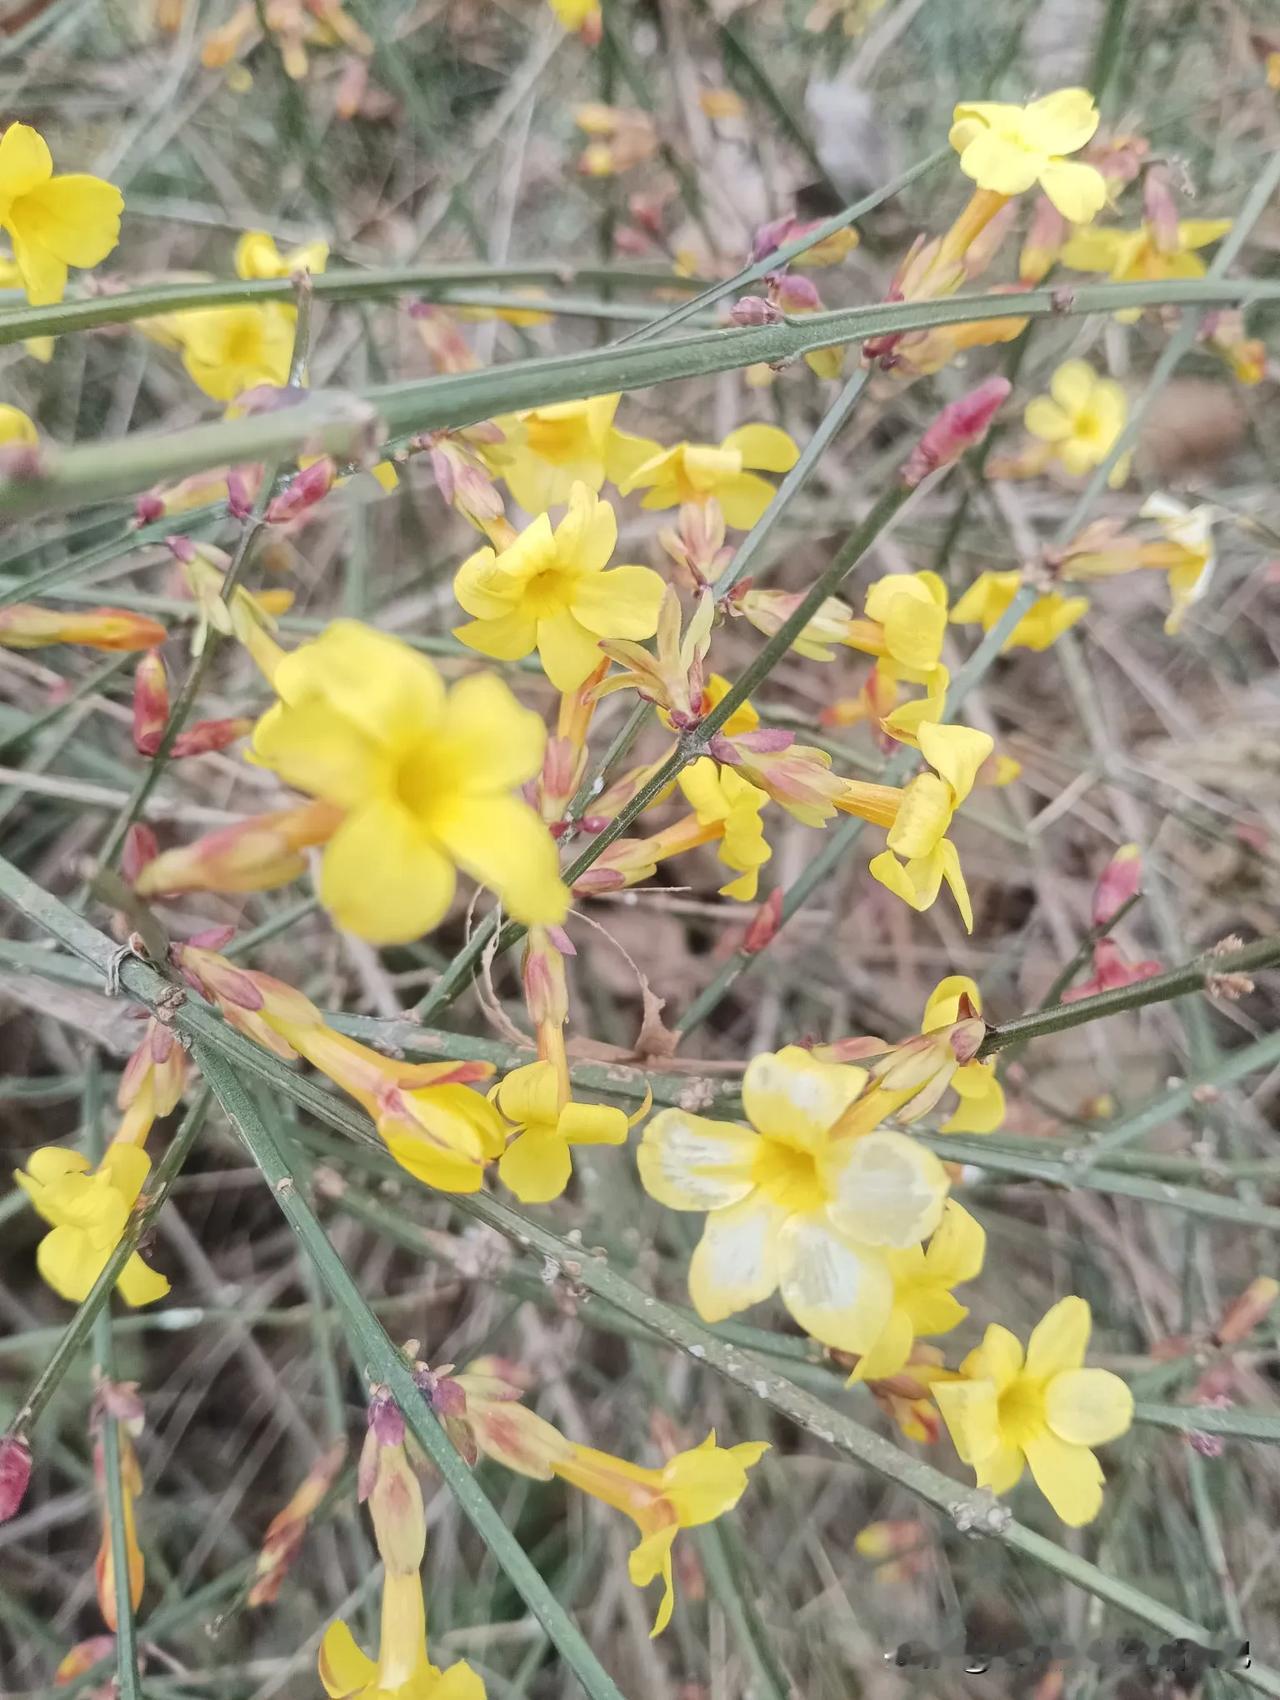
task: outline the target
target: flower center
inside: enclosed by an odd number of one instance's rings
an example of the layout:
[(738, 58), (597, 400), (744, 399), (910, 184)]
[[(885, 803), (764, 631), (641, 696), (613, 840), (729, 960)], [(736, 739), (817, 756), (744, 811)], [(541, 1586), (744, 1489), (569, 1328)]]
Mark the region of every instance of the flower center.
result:
[(558, 418), (533, 415), (524, 420), (528, 449), (537, 456), (557, 464), (583, 458), (590, 453), (590, 441), (585, 419), (580, 416)]
[(998, 1403), (998, 1419), (1002, 1436), (1014, 1445), (1022, 1445), (1043, 1427), (1043, 1397), (1040, 1385), (1021, 1374), (1001, 1393)]
[(816, 1158), (813, 1154), (782, 1142), (762, 1137), (753, 1168), (753, 1179), (770, 1199), (789, 1212), (807, 1212), (818, 1208), (827, 1201), (828, 1192), (820, 1177)]
[(524, 589), (523, 600), (526, 612), (535, 619), (548, 618), (564, 610), (569, 601), (571, 577), (558, 567), (551, 567), (539, 572), (528, 581)]

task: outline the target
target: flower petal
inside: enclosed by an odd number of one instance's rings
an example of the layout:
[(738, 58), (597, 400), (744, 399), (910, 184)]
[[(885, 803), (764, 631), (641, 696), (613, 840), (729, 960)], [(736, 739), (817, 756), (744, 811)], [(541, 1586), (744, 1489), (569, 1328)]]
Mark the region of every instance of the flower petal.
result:
[(953, 1024), (959, 1019), (959, 1002), (961, 997), (967, 997), (977, 1011), (981, 1012), (982, 1004), (980, 991), (972, 978), (962, 975), (951, 975), (938, 982), (926, 1003), (921, 1024), (921, 1033), (928, 1033)]
[(821, 1174), (831, 1190), (829, 1209), (832, 1220), (847, 1237), (862, 1245), (902, 1248), (921, 1243), (940, 1223), (949, 1184), (947, 1173), (939, 1159), (905, 1134), (882, 1129), (857, 1139), (834, 1142), (821, 1161)]
[(754, 1190), (753, 1168), (761, 1143), (753, 1132), (736, 1124), (704, 1118), (676, 1108), (659, 1111), (647, 1124), (636, 1156), (643, 1185), (651, 1197), (671, 1208), (695, 1211), (715, 1211), (741, 1202)]
[(763, 1053), (751, 1059), (744, 1076), (742, 1091), (743, 1107), (749, 1119), (760, 1132), (797, 1149), (814, 1152), (822, 1148), (834, 1123), (861, 1093), (867, 1081), (866, 1071), (840, 1064), (820, 1062), (799, 1046), (788, 1046), (775, 1053)]
[(1079, 1369), (1083, 1364), (1091, 1330), (1091, 1314), (1089, 1304), (1082, 1298), (1069, 1296), (1056, 1303), (1035, 1327), (1028, 1341), (1025, 1366), (1027, 1374), (1038, 1379), (1046, 1379), (1063, 1371)]
[(998, 1394), (1006, 1391), (1023, 1369), (1023, 1351), (1017, 1337), (1001, 1325), (989, 1324), (981, 1344), (964, 1359), (962, 1366), (962, 1374), (991, 1381)]
[(622, 1109), (612, 1106), (570, 1101), (561, 1112), (558, 1124), (559, 1133), (572, 1145), (620, 1145), (626, 1143), (629, 1127), (627, 1115)]
[(134, 1309), (152, 1303), (168, 1294), (170, 1287), (168, 1279), (145, 1263), (141, 1256), (135, 1253), (127, 1261), (117, 1281), (117, 1289), (126, 1303)]
[(764, 424), (749, 424), (731, 431), (722, 441), (721, 448), (739, 453), (744, 468), (785, 473), (795, 465), (799, 454), (798, 447), (788, 433), (777, 427)]
[(640, 565), (622, 565), (608, 571), (581, 578), (575, 583), (570, 600), (570, 609), (575, 620), (597, 636), (641, 641), (653, 636), (657, 629), (659, 611), (665, 591), (664, 581), (656, 571)]
[(319, 1651), (318, 1671), (323, 1687), (332, 1700), (343, 1700), (376, 1680), (377, 1670), (376, 1663), (358, 1647), (347, 1624), (337, 1619), (325, 1631)]
[(1029, 103), (1025, 109), (1024, 122), (1027, 132), (1044, 151), (1051, 154), (1070, 154), (1082, 149), (1096, 132), (1100, 119), (1092, 93), (1084, 87), (1067, 87), (1053, 92)]
[(499, 1179), (525, 1204), (547, 1203), (561, 1196), (572, 1175), (572, 1161), (568, 1143), (555, 1127), (537, 1124), (516, 1137), (503, 1153), (498, 1166)]
[(374, 743), (403, 750), (439, 721), (445, 698), (444, 683), (432, 663), (397, 638), (354, 620), (341, 619), (333, 621), (318, 638), (283, 657), (272, 680), (281, 699), (288, 704), (316, 696)]
[(511, 916), (525, 924), (556, 924), (564, 920), (570, 897), (560, 878), (556, 845), (542, 820), (528, 804), (510, 797), (452, 797), (431, 815), (431, 830), (460, 868), (498, 894)]
[(533, 651), (537, 640), (538, 622), (520, 610), (513, 610), (495, 618), (479, 618), (454, 628), (451, 634), (468, 647), (493, 659), (511, 661), (522, 659)]
[(1070, 1527), (1080, 1527), (1092, 1521), (1101, 1507), (1104, 1476), (1098, 1460), (1086, 1446), (1069, 1444), (1044, 1428), (1040, 1433), (1027, 1438), (1022, 1446), (1033, 1477), (1056, 1514)]
[(10, 210), (10, 219), (26, 241), (47, 250), (63, 263), (87, 268), (98, 264), (117, 246), (124, 199), (118, 187), (88, 174), (68, 174), (52, 178), (20, 197)]
[(278, 702), (260, 718), (253, 730), (251, 760), (277, 773), (286, 784), (347, 809), (356, 805), (374, 788), (385, 761), (382, 751), (348, 720), (326, 704), (314, 699), (294, 708)]
[(768, 481), (751, 472), (742, 472), (717, 482), (714, 493), (719, 501), (726, 525), (734, 529), (749, 529), (756, 525), (772, 501), (775, 493), (774, 488)]
[(557, 690), (566, 693), (577, 690), (603, 659), (595, 634), (580, 623), (567, 608), (537, 622), (538, 653), (545, 673)]
[(931, 1239), (925, 1255), (925, 1267), (930, 1280), (948, 1288), (975, 1278), (982, 1268), (985, 1252), (985, 1233), (979, 1222), (954, 1199), (948, 1198), (941, 1221)]
[(931, 1390), (962, 1462), (973, 1465), (995, 1452), (1000, 1444), (998, 1398), (994, 1383), (986, 1378), (935, 1382)]
[(339, 926), (370, 942), (384, 944), (409, 942), (436, 926), (447, 912), (455, 890), (455, 872), (448, 859), (426, 838), (408, 809), (390, 797), (378, 797), (348, 815), (323, 852), (319, 883), (319, 898)]
[(0, 199), (7, 201), (24, 196), (51, 177), (53, 164), (49, 148), (39, 131), (23, 123), (16, 122), (9, 125), (0, 140)]
[[(1035, 437), (1049, 443), (1060, 442), (1070, 437), (1073, 428), (1071, 419), (1051, 397), (1041, 395), (1033, 398), (1026, 406), (1023, 417), (1026, 428)], [(959, 614), (958, 607), (953, 612), (953, 619), (964, 620), (970, 616)]]
[(664, 1591), (651, 1633), (651, 1639), (661, 1633), (669, 1625), (674, 1603), (674, 1593), (671, 1550), (679, 1526), (672, 1523), (646, 1535), (631, 1552), (628, 1563), (628, 1575), (634, 1585), (644, 1587), (661, 1575), (664, 1583)]
[(1039, 174), (1039, 182), (1049, 200), (1062, 215), (1073, 224), (1088, 224), (1106, 205), (1107, 192), (1105, 179), (1097, 168), (1083, 162), (1054, 159), (1044, 163)]
[(712, 1324), (768, 1299), (778, 1287), (778, 1240), (787, 1212), (758, 1190), (738, 1203), (709, 1213), (701, 1239), (691, 1258), (689, 1270), (689, 1295), (701, 1319)]
[(583, 483), (575, 483), (570, 492), (566, 515), (554, 532), (555, 550), (561, 567), (576, 573), (596, 575), (604, 568), (616, 547), (617, 537), (616, 517), (610, 502), (601, 499)]
[(468, 793), (508, 792), (534, 776), (540, 769), (546, 744), (546, 730), (541, 715), (523, 706), (501, 678), (489, 671), (470, 674), (449, 690), (440, 727), (440, 743), (445, 749), (433, 752), (437, 763), (447, 749), (447, 769), (438, 776)]
[(919, 733), (920, 748), (927, 761), (952, 788), (957, 806), (969, 795), (979, 770), (993, 752), (995, 742), (989, 733), (954, 724), (937, 724), (924, 722)]
[(61, 1297), (79, 1304), (88, 1294), (109, 1256), (111, 1246), (95, 1247), (88, 1232), (77, 1226), (64, 1225), (53, 1228), (39, 1243), (36, 1256), (37, 1268), (43, 1280)]
[(554, 1128), (560, 1115), (559, 1078), (555, 1064), (545, 1059), (515, 1068), (507, 1073), (497, 1088), (496, 1097), (498, 1109), (511, 1122), (525, 1126), (536, 1124)]
[(1081, 1368), (1062, 1372), (1051, 1379), (1046, 1390), (1045, 1411), (1049, 1426), (1060, 1439), (1077, 1445), (1092, 1446), (1107, 1442), (1126, 1432), (1132, 1424), (1134, 1401), (1129, 1387), (1119, 1376), (1101, 1369)]
[(846, 1351), (869, 1352), (889, 1321), (893, 1304), (893, 1283), (883, 1254), (852, 1244), (831, 1225), (825, 1210), (792, 1214), (779, 1235), (779, 1284), (784, 1302), (797, 1324), (823, 1343)]
[[(968, 140), (960, 156), (960, 169), (981, 188), (1006, 196), (1021, 194), (1031, 188), (1036, 181), (1041, 159), (1035, 154), (986, 129), (981, 129)], [(959, 129), (958, 125), (952, 132), (953, 138)], [(963, 134), (972, 134), (966, 127)]]

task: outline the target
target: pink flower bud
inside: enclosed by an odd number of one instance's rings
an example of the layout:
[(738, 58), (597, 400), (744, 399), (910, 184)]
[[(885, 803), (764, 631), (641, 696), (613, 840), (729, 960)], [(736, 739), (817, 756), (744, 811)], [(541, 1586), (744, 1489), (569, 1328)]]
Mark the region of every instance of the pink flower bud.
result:
[(998, 375), (990, 377), (968, 394), (947, 405), (929, 427), (904, 464), (901, 474), (902, 483), (909, 489), (915, 488), (933, 471), (953, 463), (983, 439), (995, 415), (1010, 393), (1012, 386), (1007, 378)]
[(8, 1436), (0, 1440), (0, 1523), (9, 1520), (18, 1512), (26, 1493), (32, 1470), (32, 1455), (25, 1441), (18, 1437)]
[(251, 718), (239, 717), (216, 720), (201, 720), (177, 736), (171, 750), (172, 757), (179, 759), (222, 750), (250, 732), (254, 723)]
[(165, 515), (164, 501), (154, 493), (146, 493), (136, 498), (134, 514), (134, 524), (139, 527), (156, 521)]
[(154, 648), (141, 657), (135, 672), (132, 708), (132, 737), (135, 748), (144, 756), (153, 757), (160, 745), (169, 716), (170, 705), (166, 671), (161, 655)]
[(1176, 254), (1179, 248), (1178, 209), (1168, 167), (1164, 165), (1153, 165), (1146, 172), (1143, 183), (1144, 218), (1158, 251), (1164, 254)]
[(777, 933), (782, 923), (783, 892), (780, 887), (774, 889), (760, 907), (747, 929), (741, 948), (745, 954), (756, 954), (767, 948)]
[(1092, 907), (1092, 924), (1096, 929), (1109, 926), (1120, 910), (1140, 893), (1142, 876), (1141, 850), (1137, 844), (1129, 843), (1120, 847), (1105, 867), (1095, 886)]
[(796, 233), (796, 218), (790, 213), (757, 228), (753, 236), (749, 258), (752, 263), (756, 263), (778, 249)]
[(154, 830), (144, 823), (134, 823), (126, 834), (121, 857), (122, 872), (127, 882), (133, 884), (147, 865), (159, 854), (159, 847)]
[(269, 502), (265, 512), (265, 519), (268, 524), (282, 524), (292, 522), (322, 499), (332, 487), (335, 473), (334, 462), (327, 457), (322, 457), (296, 475), (281, 492)]
[(184, 565), (189, 565), (197, 559), (196, 547), (191, 538), (185, 535), (172, 535), (165, 538), (165, 543), (176, 561)]
[(761, 326), (779, 323), (783, 316), (779, 307), (764, 297), (748, 295), (735, 302), (728, 314), (728, 321), (735, 326)]
[(772, 275), (769, 281), (772, 299), (784, 313), (805, 313), (821, 310), (823, 304), (816, 286), (806, 277), (796, 274), (778, 274)]
[(232, 517), (243, 520), (251, 517), (258, 480), (258, 468), (251, 469), (255, 475), (251, 480), (243, 468), (233, 468), (228, 472), (226, 483), (228, 510)]

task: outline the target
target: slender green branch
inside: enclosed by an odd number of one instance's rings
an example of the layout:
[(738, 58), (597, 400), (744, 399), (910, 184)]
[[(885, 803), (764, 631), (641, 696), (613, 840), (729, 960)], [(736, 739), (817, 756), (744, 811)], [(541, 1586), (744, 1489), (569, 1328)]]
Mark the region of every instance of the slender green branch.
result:
[[(38, 473), (0, 482), (0, 515), (12, 517), (131, 494), (160, 481), (225, 464), (320, 452), (360, 460), (374, 419), (393, 437), (462, 426), (507, 412), (731, 370), (760, 362), (784, 363), (804, 354), (881, 335), (1009, 316), (1009, 295), (989, 294), (923, 302), (890, 303), (811, 314), (775, 325), (709, 331), (639, 347), (628, 345), (543, 358), (424, 380), (373, 386), (359, 392), (316, 392), (306, 403), (241, 420), (203, 424), (180, 432), (139, 434), (114, 442), (57, 451), (48, 445)], [(1225, 306), (1280, 301), (1280, 281), (1210, 277), (1029, 291), (1017, 297), (1017, 313), (1031, 319), (1080, 315), (1160, 305)]]
[(1216, 983), (1231, 983), (1232, 975), (1247, 978), (1254, 972), (1280, 964), (1280, 934), (1234, 950), (1214, 949), (1176, 968), (1127, 986), (1039, 1010), (988, 1029), (977, 1056), (984, 1059), (1009, 1046), (1127, 1011), (1199, 992), (1213, 993)]
[(1229, 1407), (1166, 1405), (1137, 1402), (1133, 1416), (1136, 1423), (1180, 1433), (1217, 1435), (1228, 1439), (1280, 1443), (1280, 1416), (1265, 1412)]
[[(131, 1594), (130, 1563), (121, 1452), (121, 1437), (117, 1418), (104, 1406), (100, 1413), (100, 1435), (103, 1463), (105, 1503), (110, 1539), (114, 1601), (116, 1618), (115, 1633), (116, 1688), (121, 1700), (142, 1700), (136, 1629)], [(96, 1366), (101, 1377), (109, 1382), (115, 1379), (114, 1347), (108, 1310), (104, 1308), (94, 1318)]]
[(289, 1156), (250, 1096), (232, 1063), (214, 1046), (196, 1042), (196, 1062), (268, 1183), (280, 1208), (366, 1359), (361, 1369), (371, 1381), (388, 1387), (402, 1410), (406, 1423), (472, 1524), (592, 1700), (622, 1700), (619, 1691), (479, 1485), (416, 1386), (407, 1365), (366, 1302), (299, 1189)]

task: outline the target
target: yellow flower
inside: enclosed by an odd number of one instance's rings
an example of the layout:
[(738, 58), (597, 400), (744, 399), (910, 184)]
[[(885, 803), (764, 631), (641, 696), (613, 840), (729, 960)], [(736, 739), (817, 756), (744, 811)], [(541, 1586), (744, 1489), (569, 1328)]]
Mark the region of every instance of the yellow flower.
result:
[(287, 384), (296, 327), (296, 309), (277, 302), (259, 306), (232, 306), (206, 309), (172, 316), (172, 330), (180, 338), (184, 364), (189, 375), (205, 394), (218, 401), (233, 401), (245, 391), (261, 384), (281, 387)]
[(38, 443), (38, 432), (32, 420), (18, 408), (9, 404), (0, 404), (0, 447), (13, 444), (33, 446)]
[(971, 791), (978, 770), (994, 749), (990, 735), (961, 726), (923, 723), (918, 727), (919, 747), (934, 772), (917, 775), (905, 788), (887, 837), (887, 849), (868, 864), (873, 877), (919, 912), (932, 906), (944, 879), (953, 894), (967, 930), (972, 931), (972, 908), (956, 848), (946, 835), (955, 812)]
[(775, 488), (752, 469), (786, 472), (796, 463), (799, 450), (788, 434), (776, 427), (753, 423), (730, 432), (719, 445), (681, 442), (668, 449), (659, 449), (637, 466), (619, 486), (624, 495), (641, 488), (647, 491), (641, 505), (647, 509), (662, 509), (687, 503), (718, 501), (728, 526), (746, 530), (755, 525), (773, 498)]
[(376, 943), (413, 940), (440, 922), (453, 899), (457, 867), (495, 891), (513, 916), (527, 924), (560, 922), (568, 907), (568, 892), (560, 880), (554, 841), (534, 810), (511, 793), (540, 770), (546, 730), (494, 674), (471, 675), (448, 691), (433, 665), (397, 639), (353, 621), (341, 620), (277, 663), (272, 681), (280, 701), (259, 720), (253, 736), (253, 758), (302, 791), (339, 805), (348, 815), (323, 852), (319, 885), (321, 901), (340, 925)]
[(117, 187), (85, 173), (54, 176), (50, 150), (39, 132), (23, 123), (10, 124), (0, 141), (0, 226), (12, 240), (15, 262), (31, 305), (42, 306), (60, 302), (66, 289), (68, 266), (91, 267), (103, 261), (117, 245), (124, 199)]
[(596, 493), (607, 480), (620, 486), (633, 469), (656, 451), (656, 443), (618, 431), (612, 423), (621, 398), (619, 393), (559, 404), (496, 419), (505, 440), (481, 450), (483, 460), (506, 482), (514, 500), (532, 516), (568, 501), (574, 484), (580, 482)]
[(665, 1586), (651, 1635), (659, 1635), (669, 1623), (674, 1603), (672, 1548), (678, 1530), (710, 1523), (736, 1505), (747, 1487), (747, 1472), (769, 1448), (767, 1443), (745, 1442), (730, 1448), (718, 1447), (713, 1430), (699, 1447), (675, 1455), (662, 1468), (646, 1468), (582, 1445), (571, 1445), (568, 1456), (552, 1463), (554, 1473), (574, 1486), (631, 1517), (642, 1537), (629, 1556), (628, 1573), (633, 1584), (642, 1588), (660, 1576)]
[[(151, 1166), (146, 1153), (135, 1144), (111, 1144), (94, 1172), (83, 1153), (59, 1147), (43, 1147), (31, 1153), (26, 1170), (13, 1176), (43, 1220), (53, 1226), (37, 1249), (37, 1266), (44, 1281), (62, 1297), (77, 1304), (86, 1297), (119, 1240)], [(155, 1302), (170, 1290), (167, 1278), (151, 1270), (135, 1252), (127, 1261), (117, 1284), (125, 1303), (135, 1307)]]
[(524, 1203), (547, 1203), (563, 1194), (572, 1173), (571, 1145), (618, 1145), (626, 1143), (629, 1122), (623, 1110), (605, 1105), (562, 1102), (558, 1070), (553, 1062), (544, 1060), (519, 1067), (506, 1075), (494, 1093), (499, 1112), (517, 1127), (501, 1158), (498, 1170), (500, 1179)]
[(316, 275), (324, 272), (329, 254), (328, 242), (318, 240), (281, 254), (273, 237), (265, 231), (246, 231), (238, 240), (234, 255), (234, 267), (238, 277), (248, 280), (287, 279), (303, 271)]
[(548, 678), (562, 692), (576, 691), (603, 661), (599, 639), (643, 640), (655, 635), (665, 584), (656, 572), (641, 565), (623, 565), (604, 571), (616, 544), (617, 526), (613, 508), (580, 482), (571, 488), (567, 513), (554, 532), (548, 514), (542, 513), (500, 554), (489, 546), (474, 553), (459, 568), (454, 585), (456, 597), (473, 621), (453, 632), (467, 646), (499, 660), (516, 660), (536, 649)]
[(767, 1299), (777, 1290), (797, 1324), (825, 1344), (854, 1352), (868, 1352), (886, 1327), (892, 1308), (892, 1280), (884, 1252), (919, 1244), (939, 1222), (948, 1185), (945, 1170), (934, 1156), (903, 1134), (881, 1129), (858, 1137), (842, 1134), (841, 1121), (868, 1083), (866, 1071), (818, 1061), (795, 1046), (751, 1059), (743, 1081), (743, 1104), (751, 1129), (666, 1108), (649, 1122), (637, 1155), (641, 1179), (650, 1195), (671, 1208), (710, 1213), (689, 1268), (689, 1293), (701, 1318), (714, 1323)]
[[(1059, 366), (1051, 379), (1049, 395), (1035, 396), (1025, 409), (1024, 422), (1032, 435), (1051, 446), (1052, 454), (1072, 476), (1084, 474), (1104, 461), (1123, 430), (1127, 417), (1127, 404), (1123, 388), (1116, 381), (1098, 376), (1085, 360), (1072, 359)], [(1108, 481), (1114, 488), (1123, 482), (1129, 468), (1127, 455), (1114, 468)]]
[[(1115, 282), (1155, 281), (1170, 278), (1191, 278), (1205, 276), (1206, 265), (1195, 251), (1218, 241), (1231, 230), (1232, 220), (1187, 220), (1177, 222), (1174, 246), (1164, 248), (1150, 222), (1134, 230), (1089, 227), (1075, 231), (1060, 252), (1061, 263), (1074, 270), (1105, 273)], [(1122, 322), (1133, 322), (1141, 317), (1141, 308), (1122, 310), (1115, 315)]]
[(949, 141), (960, 156), (961, 170), (982, 188), (1006, 196), (1021, 194), (1038, 183), (1055, 207), (1073, 223), (1084, 224), (1093, 219), (1106, 203), (1106, 186), (1101, 173), (1091, 166), (1064, 158), (1085, 146), (1095, 133), (1100, 118), (1091, 94), (1083, 88), (1062, 89), (1024, 106), (991, 102), (961, 103), (956, 106)]
[(769, 796), (730, 766), (722, 766), (707, 758), (699, 758), (681, 772), (678, 783), (702, 826), (723, 822), (723, 834), (716, 847), (719, 859), (740, 876), (720, 887), (720, 894), (748, 903), (757, 896), (759, 870), (773, 854), (765, 838), (761, 811)]
[(871, 643), (853, 643), (853, 647), (878, 655), (881, 675), (892, 680), (903, 680), (928, 685), (939, 667), (947, 620), (947, 588), (941, 579), (929, 570), (912, 573), (890, 574), (874, 582), (865, 593), (864, 608), (867, 619), (876, 623), (881, 630)]
[[(989, 1133), (999, 1127), (1005, 1112), (1004, 1091), (996, 1077), (994, 1060), (974, 1060), (956, 1067), (948, 1083), (961, 1098), (960, 1106), (940, 1128), (942, 1133)], [(920, 1032), (927, 1034), (952, 1026), (960, 1019), (959, 1008), (961, 998), (966, 995), (974, 1009), (981, 1013), (982, 999), (975, 982), (967, 976), (948, 976), (938, 983), (926, 1004)]]
[[(1046, 650), (1090, 608), (1088, 598), (1081, 596), (1066, 597), (1057, 589), (1037, 598), (1004, 641), (1003, 650), (1024, 647), (1037, 652)], [(951, 610), (950, 621), (957, 624), (980, 623), (984, 631), (990, 631), (999, 621), (1024, 581), (1017, 568), (1005, 572), (985, 571), (977, 577)]]
[(989, 1325), (982, 1344), (964, 1359), (958, 1379), (935, 1383), (933, 1392), (961, 1459), (975, 1468), (977, 1485), (1003, 1495), (1020, 1480), (1026, 1465), (1061, 1521), (1073, 1527), (1090, 1523), (1100, 1509), (1104, 1476), (1091, 1448), (1123, 1435), (1132, 1423), (1133, 1397), (1127, 1385), (1111, 1372), (1083, 1367), (1091, 1326), (1090, 1306), (1080, 1297), (1067, 1297), (1051, 1308), (1031, 1334), (1025, 1357), (1016, 1336), (1001, 1326)]
[(1217, 562), (1212, 532), (1215, 510), (1210, 506), (1187, 507), (1168, 495), (1156, 493), (1148, 497), (1139, 511), (1142, 517), (1155, 520), (1167, 545), (1174, 551), (1176, 558), (1166, 566), (1172, 607), (1163, 627), (1168, 635), (1176, 635), (1180, 630), (1187, 611), (1208, 589)]
[(887, 1259), (893, 1283), (893, 1306), (888, 1324), (872, 1349), (861, 1357), (850, 1378), (850, 1383), (893, 1377), (908, 1363), (916, 1337), (947, 1333), (968, 1316), (967, 1308), (954, 1298), (952, 1287), (975, 1278), (981, 1270), (985, 1252), (985, 1230), (954, 1200), (948, 1200), (939, 1226), (925, 1248), (918, 1246), (888, 1252)]
[(383, 1578), (379, 1655), (376, 1661), (360, 1650), (347, 1624), (339, 1619), (328, 1626), (321, 1643), (318, 1660), (318, 1674), (327, 1695), (336, 1700), (486, 1700), (483, 1679), (463, 1660), (443, 1671), (431, 1664), (428, 1657), (425, 1608), (419, 1573), (400, 1573), (387, 1569)]
[(575, 31), (595, 22), (600, 16), (599, 0), (548, 0), (551, 9), (562, 26), (567, 30)]

